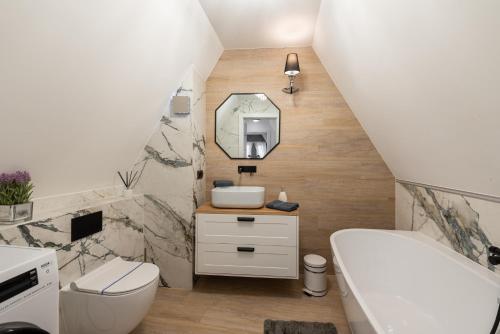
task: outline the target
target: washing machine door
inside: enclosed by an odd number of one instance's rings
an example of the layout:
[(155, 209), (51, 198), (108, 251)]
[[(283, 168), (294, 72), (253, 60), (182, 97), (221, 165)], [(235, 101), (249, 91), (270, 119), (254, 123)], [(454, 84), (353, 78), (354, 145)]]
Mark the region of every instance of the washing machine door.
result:
[(12, 322), (8, 323), (0, 324), (0, 334), (50, 334), (50, 333), (44, 330), (33, 324), (31, 324), (23, 322)]

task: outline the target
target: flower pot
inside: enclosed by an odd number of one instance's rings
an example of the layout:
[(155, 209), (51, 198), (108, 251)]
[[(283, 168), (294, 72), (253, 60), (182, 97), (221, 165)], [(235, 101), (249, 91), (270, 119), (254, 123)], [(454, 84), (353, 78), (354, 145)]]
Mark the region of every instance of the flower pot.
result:
[(28, 221), (32, 219), (33, 209), (33, 202), (26, 203), (13, 205), (0, 205), (0, 223), (15, 223)]

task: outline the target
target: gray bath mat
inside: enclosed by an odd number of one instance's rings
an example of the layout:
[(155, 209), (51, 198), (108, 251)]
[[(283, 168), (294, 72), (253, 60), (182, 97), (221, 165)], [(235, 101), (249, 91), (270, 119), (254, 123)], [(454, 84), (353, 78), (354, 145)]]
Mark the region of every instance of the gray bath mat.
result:
[(264, 334), (337, 334), (336, 327), (331, 323), (310, 322), (296, 321), (292, 321), (270, 320), (269, 319), (264, 321)]

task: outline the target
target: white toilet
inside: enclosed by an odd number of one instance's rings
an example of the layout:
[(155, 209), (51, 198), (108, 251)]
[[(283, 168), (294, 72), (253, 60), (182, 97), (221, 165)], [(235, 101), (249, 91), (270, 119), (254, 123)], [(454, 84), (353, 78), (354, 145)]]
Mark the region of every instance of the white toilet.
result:
[(140, 323), (147, 313), (155, 297), (159, 278), (159, 268), (155, 265), (150, 263), (134, 262), (125, 261), (118, 257), (62, 288), (60, 292), (61, 326), (61, 334), (128, 334)]

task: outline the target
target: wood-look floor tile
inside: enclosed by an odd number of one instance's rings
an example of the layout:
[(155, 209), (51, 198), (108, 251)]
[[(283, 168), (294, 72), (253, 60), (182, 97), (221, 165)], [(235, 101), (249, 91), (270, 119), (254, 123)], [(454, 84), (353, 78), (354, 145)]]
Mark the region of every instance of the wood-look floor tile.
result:
[(132, 334), (197, 334), (262, 333), (264, 319), (271, 319), (333, 322), (337, 327), (339, 334), (350, 334), (348, 328), (334, 276), (328, 276), (330, 289), (328, 295), (320, 298), (308, 297), (302, 293), (302, 281), (221, 277), (203, 277), (197, 281), (193, 290), (159, 288), (158, 292), (154, 303), (148, 315)]

